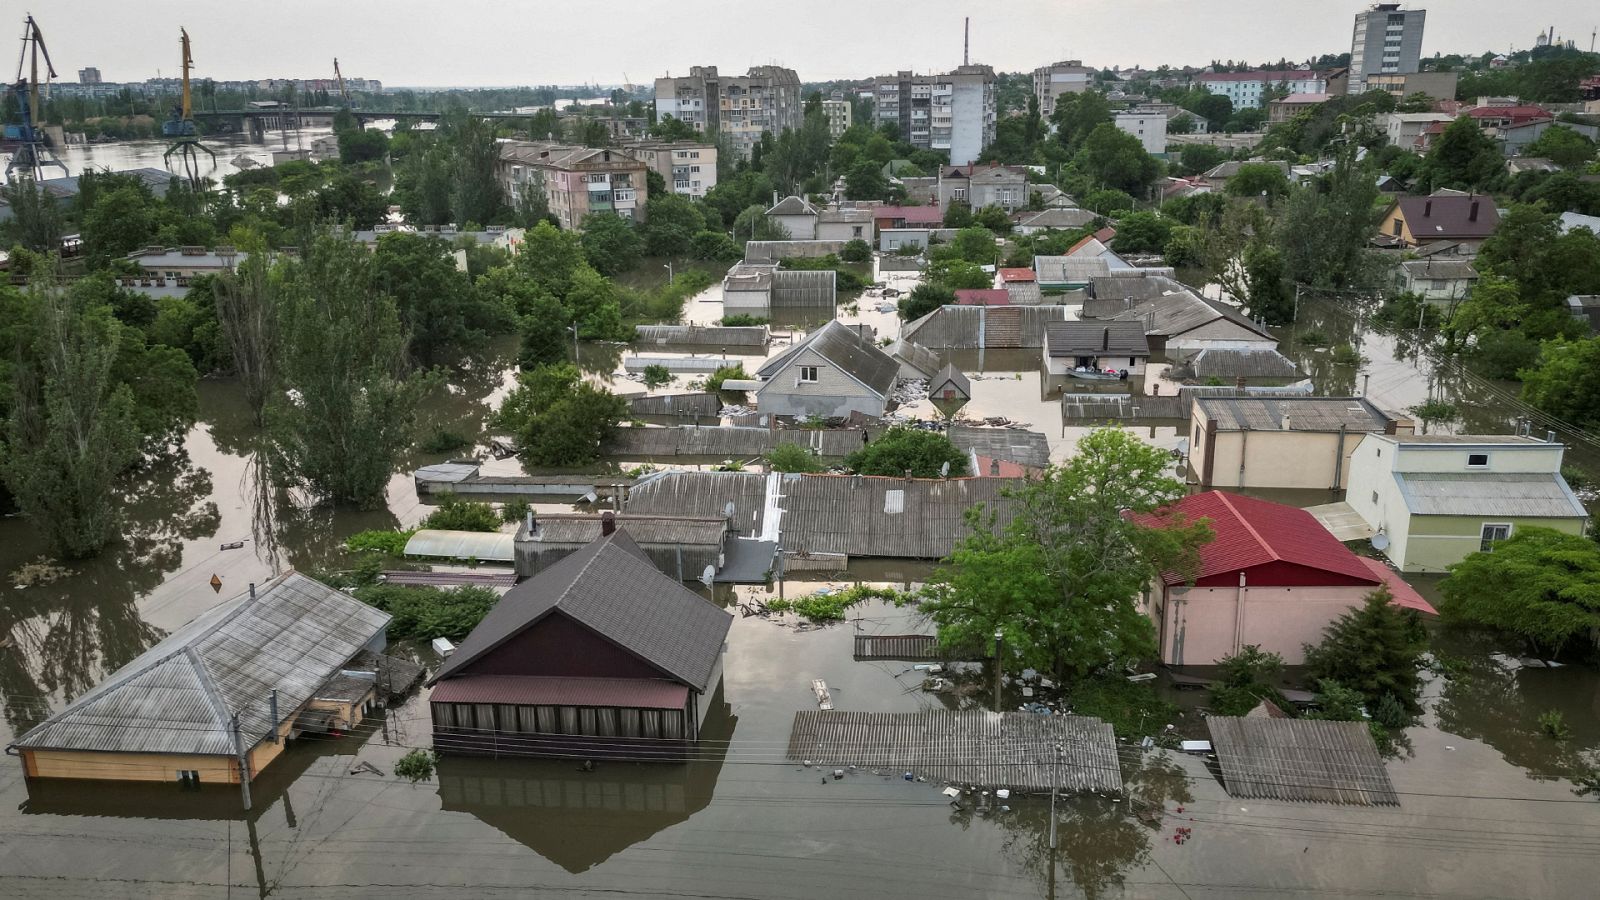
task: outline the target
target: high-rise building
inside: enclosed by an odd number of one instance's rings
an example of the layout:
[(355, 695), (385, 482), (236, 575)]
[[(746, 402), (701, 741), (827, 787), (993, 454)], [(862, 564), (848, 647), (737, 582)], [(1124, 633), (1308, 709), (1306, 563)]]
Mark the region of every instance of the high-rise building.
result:
[(1040, 115), (1048, 119), (1052, 115), (1057, 98), (1064, 93), (1081, 93), (1088, 90), (1096, 73), (1095, 69), (1083, 65), (1080, 60), (1068, 60), (1041, 67), (1033, 71), (1033, 92), (1038, 101)]
[(1380, 2), (1355, 16), (1347, 94), (1361, 94), (1367, 90), (1367, 76), (1380, 74), (1405, 74), (1418, 72), (1426, 11), (1421, 9), (1403, 10), (1401, 4)]
[(728, 138), (734, 152), (746, 158), (765, 131), (777, 136), (785, 130), (798, 128), (804, 116), (800, 81), (795, 70), (774, 66), (754, 66), (743, 76), (721, 76), (715, 66), (694, 66), (687, 77), (668, 77), (655, 79), (655, 107), (658, 118), (670, 115), (691, 125), (699, 132), (714, 131)]
[(96, 67), (86, 67), (78, 70), (78, 80), (80, 84), (87, 85), (96, 85), (102, 83), (102, 78), (100, 70)]
[(830, 135), (836, 139), (852, 125), (852, 110), (850, 101), (838, 96), (831, 99), (821, 100), (821, 110), (828, 122)]
[(984, 149), (995, 139), (997, 114), (994, 70), (987, 65), (962, 65), (949, 74), (918, 76), (908, 71), (876, 79), (874, 83), (875, 114), (878, 124), (895, 124), (907, 142), (920, 149), (948, 150), (952, 164), (963, 165), (976, 161)]

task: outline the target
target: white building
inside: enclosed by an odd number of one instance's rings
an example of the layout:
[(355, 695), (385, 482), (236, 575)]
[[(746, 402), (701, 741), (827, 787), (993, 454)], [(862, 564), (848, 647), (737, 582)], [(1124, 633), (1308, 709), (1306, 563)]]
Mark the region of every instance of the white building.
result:
[(1088, 90), (1096, 73), (1095, 69), (1082, 65), (1081, 60), (1068, 60), (1037, 68), (1033, 73), (1033, 92), (1038, 101), (1040, 114), (1047, 119), (1052, 115), (1058, 96), (1069, 93), (1082, 93)]
[(1116, 113), (1114, 120), (1117, 128), (1138, 138), (1148, 154), (1160, 154), (1165, 152), (1168, 120), (1165, 115), (1158, 113), (1133, 111)]
[(918, 76), (906, 71), (876, 79), (874, 89), (877, 123), (896, 125), (905, 140), (917, 148), (949, 151), (952, 164), (961, 165), (975, 161), (995, 137), (997, 122), (995, 76), (992, 68), (984, 65), (965, 65), (945, 75)]
[(852, 113), (851, 104), (848, 100), (840, 99), (826, 99), (821, 102), (822, 113), (828, 122), (830, 135), (837, 140), (852, 124)]
[(1203, 73), (1196, 77), (1196, 83), (1211, 93), (1229, 97), (1235, 109), (1260, 108), (1263, 104), (1263, 98), (1268, 90), (1280, 89), (1289, 94), (1323, 94), (1327, 92), (1327, 80), (1323, 75), (1310, 70), (1258, 71)]
[(1347, 94), (1356, 95), (1367, 91), (1367, 77), (1380, 74), (1406, 74), (1418, 72), (1426, 10), (1402, 10), (1399, 3), (1381, 2), (1355, 16), (1347, 90)]
[(715, 144), (692, 141), (668, 142), (644, 140), (624, 142), (623, 148), (661, 176), (668, 189), (674, 193), (695, 198), (702, 198), (717, 185), (718, 149)]

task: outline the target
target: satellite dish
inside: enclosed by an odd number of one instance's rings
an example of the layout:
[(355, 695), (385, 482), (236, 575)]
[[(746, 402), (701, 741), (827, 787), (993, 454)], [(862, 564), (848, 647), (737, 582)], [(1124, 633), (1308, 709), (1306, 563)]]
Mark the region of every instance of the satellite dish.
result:
[(1378, 531), (1371, 539), (1371, 543), (1374, 548), (1380, 551), (1385, 551), (1390, 545), (1390, 538), (1382, 531)]
[(702, 583), (708, 587), (712, 586), (715, 574), (715, 567), (708, 564), (699, 578)]

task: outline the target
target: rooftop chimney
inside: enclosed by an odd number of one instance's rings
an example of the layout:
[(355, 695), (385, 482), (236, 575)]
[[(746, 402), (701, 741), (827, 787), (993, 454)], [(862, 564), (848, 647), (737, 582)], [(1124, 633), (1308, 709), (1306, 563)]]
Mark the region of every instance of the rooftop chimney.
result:
[(616, 530), (615, 514), (610, 511), (605, 511), (601, 517), (601, 530), (602, 536), (608, 536), (613, 534)]
[(1480, 203), (1478, 200), (1474, 200), (1470, 203), (1468, 220), (1472, 222), (1476, 222), (1478, 218)]
[(912, 481), (913, 474), (913, 470), (907, 467), (904, 472), (905, 481), (909, 482)]
[(525, 520), (526, 530), (530, 538), (533, 537), (537, 527), (535, 512), (530, 508), (526, 513)]
[(1430, 199), (1425, 201), (1424, 212), (1424, 217), (1431, 217), (1432, 204), (1432, 200)]
[(997, 459), (991, 459), (989, 469), (989, 474), (992, 476), (998, 476), (1000, 473), (1000, 461)]
[(1291, 430), (1291, 418), (1287, 415), (1282, 417), (1281, 428), (1283, 431), (1287, 431)]

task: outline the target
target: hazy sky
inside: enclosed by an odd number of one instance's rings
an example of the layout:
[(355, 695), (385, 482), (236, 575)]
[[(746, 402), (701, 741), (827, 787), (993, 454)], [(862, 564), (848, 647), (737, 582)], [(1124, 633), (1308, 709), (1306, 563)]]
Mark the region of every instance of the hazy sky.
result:
[[(221, 79), (330, 76), (335, 55), (346, 75), (381, 79), (387, 85), (514, 85), (623, 82), (624, 75), (638, 83), (697, 64), (715, 64), (727, 71), (768, 62), (791, 66), (807, 81), (869, 76), (900, 70), (939, 71), (961, 63), (962, 17), (972, 16), (972, 59), (1005, 71), (1027, 70), (1057, 59), (1080, 58), (1092, 65), (1204, 64), (1215, 58), (1260, 60), (1348, 51), (1354, 12), (1371, 4), (1349, 0), (686, 0), (612, 0), (598, 4), (484, 0), (38, 0), (32, 6), (63, 81), (75, 80), (78, 67), (99, 66), (106, 80), (139, 80), (178, 69), (178, 26), (186, 26), (193, 40), (197, 75)], [(1587, 0), (1435, 0), (1407, 5), (1428, 9), (1424, 54), (1525, 48), (1549, 25), (1585, 49), (1600, 18), (1600, 3)]]

